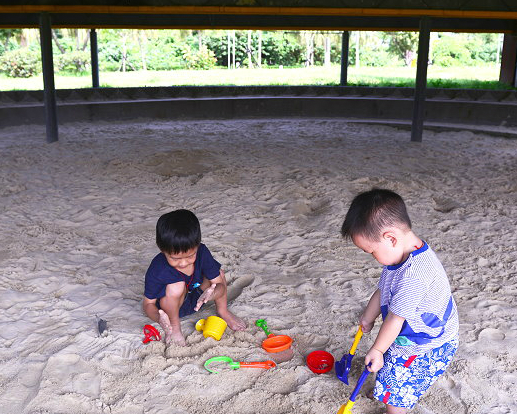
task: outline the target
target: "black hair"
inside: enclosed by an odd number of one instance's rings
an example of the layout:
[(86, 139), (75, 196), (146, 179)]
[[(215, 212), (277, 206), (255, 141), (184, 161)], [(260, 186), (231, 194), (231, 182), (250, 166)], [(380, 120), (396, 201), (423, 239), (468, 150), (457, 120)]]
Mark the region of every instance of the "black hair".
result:
[(381, 236), (383, 231), (388, 227), (396, 227), (411, 230), (411, 222), (404, 202), (401, 196), (391, 190), (383, 189), (374, 189), (359, 194), (353, 199), (341, 228), (341, 235), (346, 238), (352, 238), (357, 235), (362, 236), (371, 241), (378, 241)]
[(158, 220), (156, 226), (156, 242), (159, 249), (163, 252), (174, 254), (186, 252), (198, 246), (201, 242), (201, 233), (200, 224), (195, 214), (188, 210), (180, 209), (162, 215)]

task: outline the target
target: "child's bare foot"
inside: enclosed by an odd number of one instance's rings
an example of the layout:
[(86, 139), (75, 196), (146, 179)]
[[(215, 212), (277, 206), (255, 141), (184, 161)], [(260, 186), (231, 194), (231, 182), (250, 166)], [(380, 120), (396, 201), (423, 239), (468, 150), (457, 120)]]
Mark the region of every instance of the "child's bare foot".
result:
[(224, 312), (218, 312), (220, 317), (225, 320), (230, 328), (235, 331), (240, 331), (244, 330), (248, 327), (247, 326), (246, 322), (229, 311), (227, 310)]
[(161, 309), (159, 311), (159, 324), (165, 332), (165, 343), (168, 344), (172, 340), (176, 344), (181, 346), (185, 346), (186, 342), (184, 337), (181, 331), (173, 330), (170, 320), (167, 314)]
[(174, 332), (173, 330), (171, 337), (173, 343), (180, 346), (186, 346), (186, 341), (182, 333), (180, 332)]
[(161, 309), (159, 309), (159, 320), (158, 322), (160, 326), (161, 326), (165, 333), (165, 343), (169, 343), (171, 339), (172, 335), (172, 327), (170, 323), (170, 320), (167, 314)]

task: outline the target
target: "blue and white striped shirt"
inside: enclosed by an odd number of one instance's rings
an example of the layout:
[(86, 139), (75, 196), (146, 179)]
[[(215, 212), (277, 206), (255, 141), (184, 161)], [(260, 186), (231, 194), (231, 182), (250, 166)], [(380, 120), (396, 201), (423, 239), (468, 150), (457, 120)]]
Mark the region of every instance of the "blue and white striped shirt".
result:
[(422, 247), (412, 252), (403, 263), (392, 266), (384, 266), (379, 282), (381, 310), (383, 319), (387, 316), (389, 311), (405, 319), (401, 332), (394, 342), (390, 347), (394, 356), (408, 357), (414, 355), (421, 355), (426, 352), (458, 337), (459, 325), (457, 309), (445, 270), (436, 255), (425, 242)]

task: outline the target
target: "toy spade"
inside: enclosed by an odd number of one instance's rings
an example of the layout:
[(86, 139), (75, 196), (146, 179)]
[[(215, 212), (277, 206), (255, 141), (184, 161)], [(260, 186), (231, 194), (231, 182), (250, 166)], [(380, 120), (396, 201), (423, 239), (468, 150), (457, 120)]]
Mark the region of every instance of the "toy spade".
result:
[(365, 368), (359, 379), (357, 384), (352, 393), (347, 403), (341, 406), (337, 414), (352, 414), (351, 410), (354, 404), (355, 404), (355, 400), (359, 392), (367, 377), (370, 372), (366, 366)]
[(293, 340), (289, 336), (285, 335), (276, 335), (270, 332), (268, 329), (266, 321), (264, 319), (260, 319), (255, 322), (255, 325), (264, 330), (267, 337), (262, 343), (263, 349), (270, 353), (276, 353), (287, 350), (291, 347)]
[(341, 360), (336, 362), (335, 367), (336, 376), (343, 382), (348, 385), (348, 376), (351, 366), (352, 360), (355, 354), (356, 349), (361, 338), (363, 334), (361, 325), (360, 324), (354, 339), (353, 343), (348, 355), (344, 355)]

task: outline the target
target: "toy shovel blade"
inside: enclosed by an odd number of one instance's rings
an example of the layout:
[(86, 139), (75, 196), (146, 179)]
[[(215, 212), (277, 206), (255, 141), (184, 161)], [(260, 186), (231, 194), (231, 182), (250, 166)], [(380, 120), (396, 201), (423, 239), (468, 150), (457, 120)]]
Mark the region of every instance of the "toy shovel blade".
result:
[(340, 361), (336, 361), (335, 365), (335, 369), (336, 375), (341, 381), (348, 385), (349, 385), (348, 379), (348, 375), (351, 368), (351, 362), (354, 355), (352, 354), (347, 354), (342, 357)]
[(350, 349), (349, 354), (343, 356), (340, 361), (336, 361), (335, 365), (335, 369), (336, 375), (341, 381), (348, 385), (348, 375), (350, 371), (353, 357), (354, 357), (357, 346), (363, 334), (362, 328), (360, 325), (356, 334), (351, 348)]

